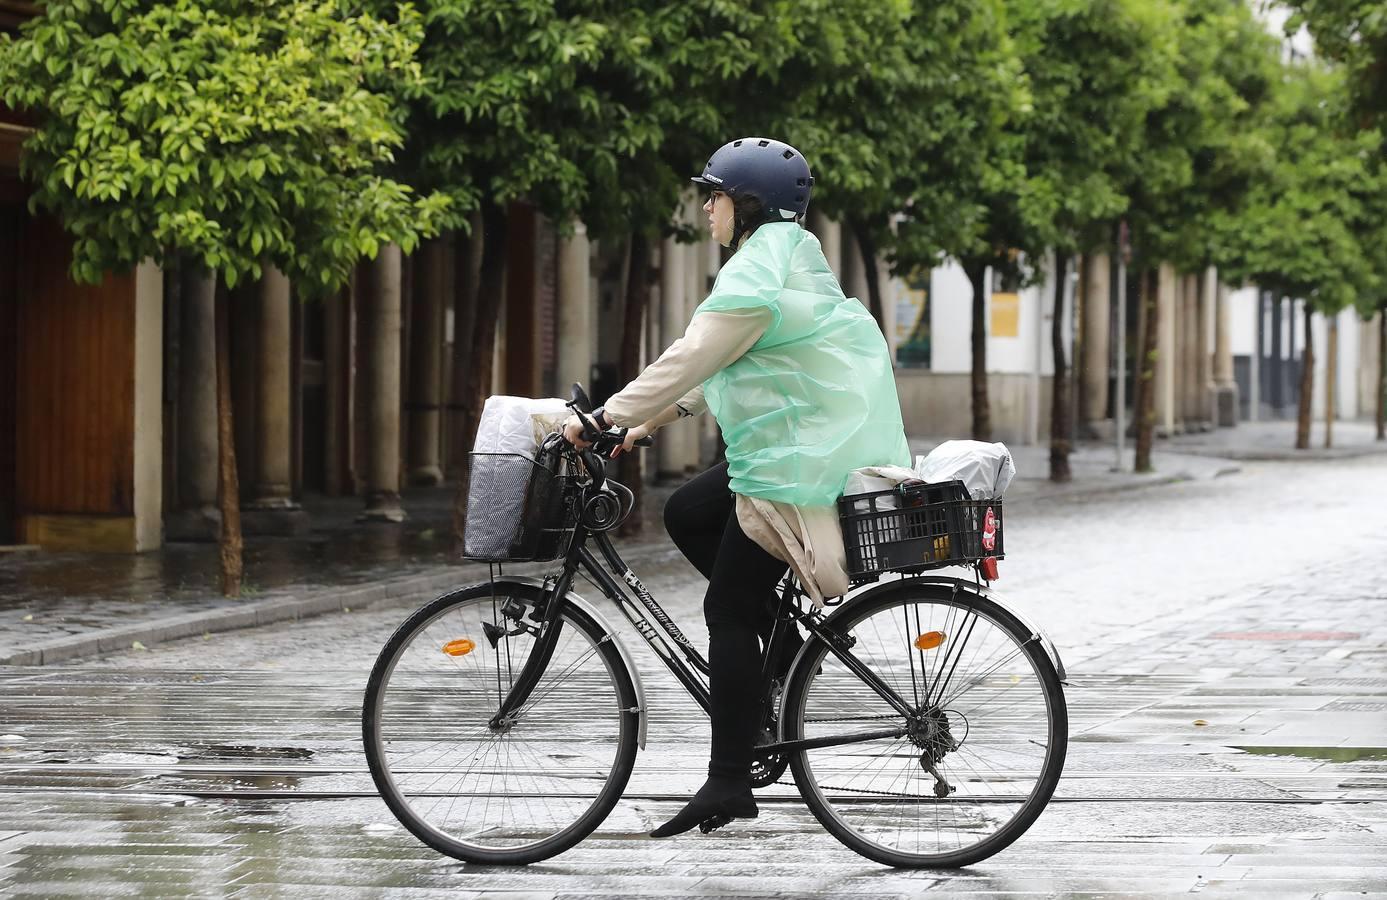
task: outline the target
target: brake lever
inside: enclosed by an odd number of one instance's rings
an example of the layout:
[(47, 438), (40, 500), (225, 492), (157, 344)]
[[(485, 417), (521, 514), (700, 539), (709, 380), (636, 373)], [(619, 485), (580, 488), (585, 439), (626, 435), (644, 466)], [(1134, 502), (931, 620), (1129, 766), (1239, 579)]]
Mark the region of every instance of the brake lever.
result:
[(578, 407), (576, 401), (571, 401), (566, 404), (580, 420), (583, 427), (583, 438), (594, 444), (601, 433), (596, 423), (591, 420), (585, 412)]

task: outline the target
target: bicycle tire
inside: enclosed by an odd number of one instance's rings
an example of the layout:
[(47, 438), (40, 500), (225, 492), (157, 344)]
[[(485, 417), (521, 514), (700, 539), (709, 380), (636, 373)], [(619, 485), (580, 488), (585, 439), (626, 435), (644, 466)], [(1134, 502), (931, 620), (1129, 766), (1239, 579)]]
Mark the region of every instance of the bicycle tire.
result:
[[(528, 614), (541, 600), (544, 592), (533, 584), (499, 579), (444, 594), (412, 613), (386, 642), (370, 673), (362, 710), (363, 743), (374, 783), (395, 817), (423, 843), (448, 856), (479, 864), (522, 865), (549, 858), (571, 848), (598, 827), (621, 797), (635, 763), (639, 712), (634, 682), (605, 624), (569, 602), (561, 609), (555, 653), (513, 725), (499, 733), (485, 724), (520, 668), (531, 634), (503, 635), (493, 644), (480, 623), (488, 621), (519, 625), (498, 612), (508, 597), (520, 601)], [(511, 759), (551, 787), (547, 799), (542, 791), (508, 789)], [(447, 637), (473, 642), (460, 663), (438, 644)], [(598, 783), (582, 759), (588, 751), (606, 771)], [(454, 827), (450, 817), (464, 797), (467, 805)], [(460, 734), (455, 754), (446, 744), (454, 730)], [(433, 813), (451, 795), (441, 822)], [(546, 716), (532, 715), (539, 704), (551, 704)], [(502, 659), (506, 648), (512, 653), (504, 676)], [(484, 795), (481, 813), (472, 812)], [(550, 816), (547, 828), (537, 820)]]
[[(856, 641), (851, 651), (881, 679), (900, 689), (907, 674), (901, 657), (909, 658), (911, 690), (900, 692), (916, 714), (914, 731), (893, 739), (796, 752), (790, 762), (799, 792), (819, 822), (845, 846), (874, 861), (900, 868), (957, 868), (981, 861), (1008, 847), (1030, 827), (1048, 803), (1061, 776), (1067, 745), (1067, 709), (1059, 676), (1038, 635), (999, 604), (981, 595), (908, 579), (856, 597), (828, 619), (825, 626)], [(909, 720), (889, 706), (815, 636), (798, 657), (787, 688), (782, 716), (787, 741), (850, 729), (862, 731), (909, 725)], [(967, 671), (990, 639), (1013, 650), (992, 670)], [(903, 636), (913, 642), (912, 630), (925, 645), (942, 635), (936, 651), (949, 645), (956, 658), (952, 671), (943, 656), (928, 657), (934, 650), (891, 649)], [(1022, 761), (1037, 755), (1029, 730), (1043, 713), (1045, 745), (1033, 771), (1019, 768)], [(893, 623), (899, 611), (904, 622), (895, 635), (881, 636), (880, 622)], [(980, 635), (963, 673), (957, 669), (974, 634)], [(950, 823), (970, 839), (946, 840)], [(990, 768), (1015, 759), (1015, 774)], [(984, 835), (981, 829), (1011, 811), (994, 831)], [(854, 715), (820, 718), (838, 707)], [(1018, 690), (1001, 707), (992, 705), (1013, 689)], [(964, 793), (939, 796), (934, 792), (951, 787)], [(928, 699), (936, 690), (943, 700), (932, 705)], [(927, 756), (936, 767), (934, 774), (924, 768)], [(922, 609), (931, 615), (931, 625), (918, 616)], [(889, 822), (899, 821), (892, 843)], [(916, 682), (925, 690), (916, 696)]]

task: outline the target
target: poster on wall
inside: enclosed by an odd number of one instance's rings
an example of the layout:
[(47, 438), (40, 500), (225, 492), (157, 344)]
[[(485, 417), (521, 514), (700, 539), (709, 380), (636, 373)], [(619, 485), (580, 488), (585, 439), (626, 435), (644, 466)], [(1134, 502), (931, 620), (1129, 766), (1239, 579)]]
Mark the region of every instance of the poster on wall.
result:
[(915, 272), (901, 280), (896, 300), (896, 327), (897, 363), (901, 367), (930, 368), (930, 312), (929, 305), (930, 283), (930, 269), (922, 272)]
[(1020, 302), (1018, 293), (992, 293), (990, 300), (990, 336), (998, 338), (1015, 338), (1019, 336), (1019, 318)]

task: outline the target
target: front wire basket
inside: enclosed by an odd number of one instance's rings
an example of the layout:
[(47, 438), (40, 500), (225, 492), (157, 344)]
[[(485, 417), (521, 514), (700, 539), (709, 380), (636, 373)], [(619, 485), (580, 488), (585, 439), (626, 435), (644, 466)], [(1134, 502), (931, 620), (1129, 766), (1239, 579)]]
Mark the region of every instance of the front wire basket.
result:
[(470, 476), (464, 534), (464, 558), (477, 561), (549, 561), (564, 555), (577, 523), (578, 479), (565, 456), (557, 447), (547, 445), (541, 448), (535, 460), (524, 454), (471, 452), (469, 460)]
[(948, 566), (973, 564), (985, 558), (1003, 559), (1003, 506), (1001, 498), (971, 500), (962, 481), (953, 481), (935, 484), (907, 483), (888, 490), (843, 496), (838, 502), (849, 576), (854, 585), (872, 581), (887, 572), (911, 573)]

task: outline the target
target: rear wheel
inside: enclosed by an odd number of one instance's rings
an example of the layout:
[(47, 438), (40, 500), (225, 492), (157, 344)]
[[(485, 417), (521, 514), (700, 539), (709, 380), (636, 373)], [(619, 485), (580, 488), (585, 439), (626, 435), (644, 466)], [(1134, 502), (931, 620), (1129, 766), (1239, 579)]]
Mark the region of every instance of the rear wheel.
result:
[(529, 584), (499, 581), (463, 589), (435, 599), (409, 617), (386, 643), (370, 675), (363, 711), (364, 745), (373, 780), (390, 809), (416, 837), (440, 852), (469, 862), (519, 865), (551, 857), (573, 846), (597, 827), (619, 799), (634, 765), (639, 714), (634, 684), (606, 627), (568, 603), (559, 616), (557, 641), (540, 679), (522, 706), (503, 721), (495, 721), (501, 703), (536, 648), (537, 621), (532, 616), (544, 594)]
[(787, 740), (897, 729), (898, 736), (799, 752), (791, 761), (804, 800), (824, 827), (847, 846), (874, 861), (897, 867), (959, 867), (982, 860), (1008, 846), (1031, 825), (1051, 798), (1062, 770), (1067, 743), (1067, 709), (1057, 673), (1038, 636), (994, 601), (947, 587), (903, 581), (898, 587), (864, 595), (841, 609), (827, 623), (849, 646), (848, 651), (903, 699), (911, 714), (899, 713), (816, 637), (797, 662), (788, 687), (784, 712)]

